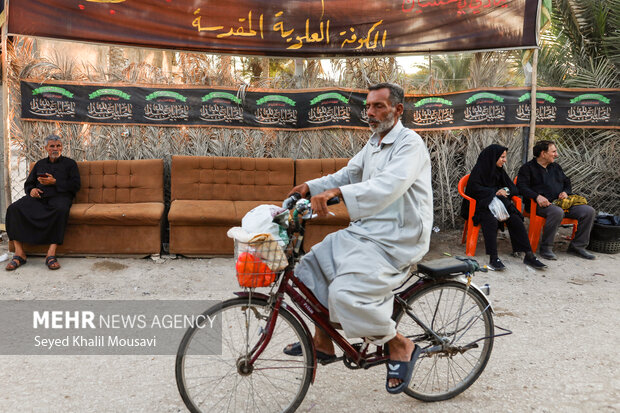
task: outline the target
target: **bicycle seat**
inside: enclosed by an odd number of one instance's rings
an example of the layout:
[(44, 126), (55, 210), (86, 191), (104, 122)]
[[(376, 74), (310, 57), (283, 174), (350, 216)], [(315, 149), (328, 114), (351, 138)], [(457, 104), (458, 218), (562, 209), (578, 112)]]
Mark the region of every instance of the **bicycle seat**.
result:
[(453, 258), (442, 258), (424, 262), (418, 263), (417, 268), (418, 272), (434, 278), (442, 277), (455, 276), (471, 271), (471, 265), (469, 262), (460, 260)]

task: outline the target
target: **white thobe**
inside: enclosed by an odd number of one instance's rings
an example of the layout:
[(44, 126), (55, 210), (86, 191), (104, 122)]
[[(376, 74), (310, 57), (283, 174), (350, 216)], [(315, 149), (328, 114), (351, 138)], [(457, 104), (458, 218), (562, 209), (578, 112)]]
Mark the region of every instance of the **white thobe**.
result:
[(403, 282), (411, 265), (421, 260), (429, 248), (433, 212), (430, 157), (421, 136), (398, 122), (379, 144), (380, 136), (374, 133), (362, 150), (353, 157), (345, 167), (333, 174), (307, 182), (312, 196), (336, 187), (341, 190), (351, 221), (349, 227), (330, 234), (305, 255), (294, 272), (313, 292), (320, 302), (329, 309), (331, 321), (341, 324), (347, 337), (374, 337), (376, 345), (385, 342), (396, 336), (395, 323), (391, 318), (393, 307), (393, 290)]

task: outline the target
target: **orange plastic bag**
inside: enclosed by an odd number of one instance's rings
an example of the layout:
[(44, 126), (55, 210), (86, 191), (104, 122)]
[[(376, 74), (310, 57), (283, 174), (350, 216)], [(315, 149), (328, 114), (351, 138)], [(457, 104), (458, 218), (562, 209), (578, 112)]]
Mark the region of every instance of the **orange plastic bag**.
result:
[(237, 276), (239, 285), (243, 287), (248, 287), (252, 288), (259, 287), (266, 287), (272, 284), (276, 278), (276, 274), (263, 262), (259, 258), (252, 254), (247, 252), (244, 252), (239, 254), (236, 265)]

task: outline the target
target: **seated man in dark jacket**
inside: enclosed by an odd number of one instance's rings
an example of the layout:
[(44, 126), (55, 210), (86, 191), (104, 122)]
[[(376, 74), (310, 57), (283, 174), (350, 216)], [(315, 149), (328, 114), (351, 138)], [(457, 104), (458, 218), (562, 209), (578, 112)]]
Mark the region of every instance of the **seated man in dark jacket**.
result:
[(536, 214), (546, 218), (539, 250), (540, 254), (543, 258), (553, 260), (557, 259), (552, 249), (555, 235), (564, 217), (578, 219), (578, 225), (575, 237), (569, 246), (568, 251), (583, 258), (594, 259), (594, 255), (585, 250), (589, 242), (590, 233), (594, 222), (595, 211), (590, 205), (573, 205), (565, 214), (563, 209), (551, 203), (555, 200), (567, 198), (572, 192), (570, 179), (564, 173), (560, 165), (554, 162), (558, 156), (556, 145), (551, 141), (543, 140), (536, 143), (533, 149), (534, 158), (522, 166), (518, 173), (517, 185), (524, 198), (525, 209), (529, 210), (531, 198), (537, 203)]
[(62, 156), (62, 144), (58, 136), (50, 135), (45, 139), (46, 143), (45, 148), (49, 156), (37, 162), (30, 173), (24, 185), (26, 195), (8, 207), (6, 215), (6, 229), (10, 240), (14, 241), (15, 249), (15, 255), (6, 267), (6, 271), (11, 271), (26, 263), (26, 255), (23, 248), (23, 243), (49, 245), (45, 262), (49, 269), (55, 270), (61, 267), (55, 256), (57, 245), (63, 243), (65, 230), (69, 215), (69, 211), (74, 197), (80, 188), (80, 179), (78, 167), (74, 160)]

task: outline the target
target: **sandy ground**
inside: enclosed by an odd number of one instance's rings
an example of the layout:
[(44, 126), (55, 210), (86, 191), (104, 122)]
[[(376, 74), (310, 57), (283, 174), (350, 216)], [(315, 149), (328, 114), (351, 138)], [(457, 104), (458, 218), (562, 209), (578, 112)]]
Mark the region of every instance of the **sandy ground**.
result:
[[(597, 260), (589, 261), (565, 254), (566, 242), (559, 237), (556, 246), (560, 260), (549, 264), (547, 271), (537, 272), (523, 265), (519, 259), (509, 256), (510, 246), (508, 240), (500, 240), (500, 254), (508, 268), (505, 272), (478, 273), (474, 281), (479, 285), (490, 283), (490, 298), (495, 308), (497, 325), (511, 329), (515, 334), (497, 339), (489, 364), (477, 382), (463, 394), (449, 401), (430, 404), (420, 402), (405, 395), (391, 396), (384, 391), (384, 369), (379, 367), (365, 371), (351, 371), (340, 363), (319, 367), (315, 381), (298, 412), (378, 412), (405, 411), (447, 412), (620, 412), (620, 368), (617, 358), (618, 354), (620, 307), (620, 255), (597, 254)], [(0, 412), (186, 412), (176, 388), (173, 356), (0, 356)], [(42, 257), (31, 257), (26, 265), (16, 271), (2, 273), (0, 299), (42, 300), (57, 299), (224, 299), (237, 289), (232, 259), (133, 259), (61, 258), (62, 269), (54, 272), (45, 269)], [(458, 231), (434, 233), (432, 247), (426, 259), (439, 258), (444, 253), (463, 254)], [(478, 258), (485, 263), (484, 248), (481, 241), (478, 247)], [(0, 254), (6, 252), (7, 246), (5, 241), (0, 246)]]

